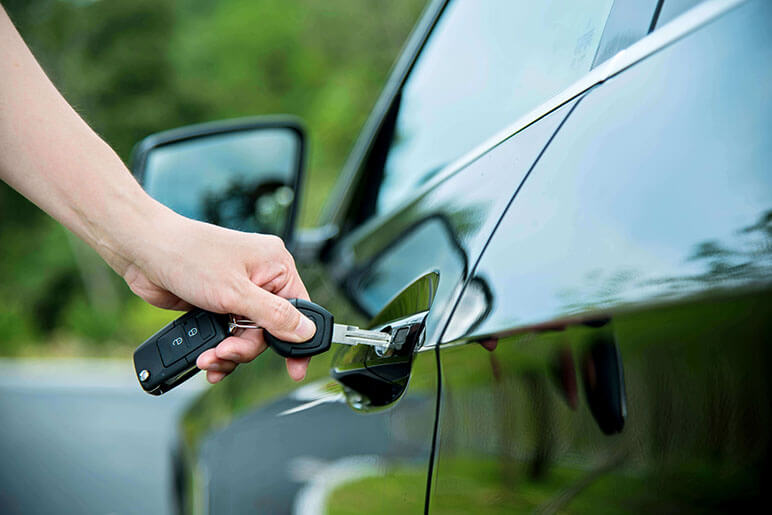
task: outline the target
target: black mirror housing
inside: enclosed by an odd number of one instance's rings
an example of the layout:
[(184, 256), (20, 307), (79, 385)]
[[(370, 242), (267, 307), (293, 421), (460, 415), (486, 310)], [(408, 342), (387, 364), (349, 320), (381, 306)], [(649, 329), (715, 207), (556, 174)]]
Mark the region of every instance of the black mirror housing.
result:
[(240, 118), (181, 127), (148, 136), (135, 146), (131, 158), (131, 170), (142, 187), (154, 198), (184, 216), (242, 231), (274, 234), (282, 237), (289, 246), (293, 243), (307, 146), (304, 127), (297, 118), (286, 116)]

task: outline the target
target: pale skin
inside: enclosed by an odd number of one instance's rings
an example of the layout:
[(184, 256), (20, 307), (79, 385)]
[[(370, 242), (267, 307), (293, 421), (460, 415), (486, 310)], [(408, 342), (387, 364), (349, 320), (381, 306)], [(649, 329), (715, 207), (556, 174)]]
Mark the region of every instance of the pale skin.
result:
[[(316, 327), (285, 299), (292, 298), (309, 298), (291, 256), (280, 239), (273, 236), (232, 231), (182, 217), (149, 197), (134, 179), (116, 153), (89, 127), (52, 84), (0, 5), (0, 178), (60, 222), (94, 249), (126, 282), (133, 292), (154, 306), (184, 311), (194, 306), (220, 313), (231, 313), (246, 316), (278, 337), (288, 341), (301, 342), (313, 336)], [(201, 354), (196, 363), (212, 384), (220, 381), (239, 364), (251, 361), (267, 348), (260, 330), (245, 330)], [(287, 371), (295, 381), (305, 377), (309, 359), (287, 359)]]

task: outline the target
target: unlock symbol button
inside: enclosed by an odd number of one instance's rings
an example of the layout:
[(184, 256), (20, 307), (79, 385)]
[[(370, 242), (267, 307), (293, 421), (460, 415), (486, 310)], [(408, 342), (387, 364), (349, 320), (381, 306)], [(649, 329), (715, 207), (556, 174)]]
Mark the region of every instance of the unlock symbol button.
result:
[(198, 348), (205, 343), (208, 338), (207, 336), (209, 332), (205, 326), (207, 324), (212, 325), (208, 320), (201, 320), (201, 318), (191, 318), (184, 323), (184, 333), (185, 331), (188, 353)]

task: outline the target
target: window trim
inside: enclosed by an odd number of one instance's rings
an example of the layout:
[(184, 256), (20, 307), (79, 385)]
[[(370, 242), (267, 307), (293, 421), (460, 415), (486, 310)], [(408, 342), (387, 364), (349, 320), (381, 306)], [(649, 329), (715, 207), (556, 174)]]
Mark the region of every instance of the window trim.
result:
[[(639, 0), (615, 0), (611, 9), (592, 63), (591, 69), (596, 67), (614, 55), (613, 48), (620, 39), (631, 41), (621, 48), (627, 48), (651, 32), (651, 27), (663, 0), (648, 0), (648, 7)], [(639, 17), (634, 18), (628, 15), (631, 11), (635, 14), (635, 10), (648, 11), (648, 16), (643, 16), (641, 12)]]
[(321, 226), (332, 226), (335, 231), (342, 227), (349, 212), (357, 189), (362, 179), (362, 170), (378, 140), (383, 126), (413, 67), (450, 0), (432, 0), (426, 7), (409, 37), (391, 71), (384, 87), (343, 166), (341, 176), (327, 202), (321, 218)]

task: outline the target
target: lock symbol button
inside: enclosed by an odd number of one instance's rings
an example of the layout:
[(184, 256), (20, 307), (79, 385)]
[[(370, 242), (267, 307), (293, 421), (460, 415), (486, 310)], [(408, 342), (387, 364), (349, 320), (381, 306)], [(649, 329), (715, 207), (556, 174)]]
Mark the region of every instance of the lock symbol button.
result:
[(169, 366), (185, 356), (188, 352), (188, 347), (186, 344), (182, 327), (178, 326), (174, 326), (158, 338), (157, 344), (160, 355), (165, 366)]

